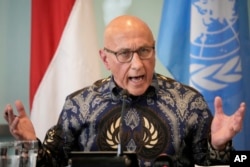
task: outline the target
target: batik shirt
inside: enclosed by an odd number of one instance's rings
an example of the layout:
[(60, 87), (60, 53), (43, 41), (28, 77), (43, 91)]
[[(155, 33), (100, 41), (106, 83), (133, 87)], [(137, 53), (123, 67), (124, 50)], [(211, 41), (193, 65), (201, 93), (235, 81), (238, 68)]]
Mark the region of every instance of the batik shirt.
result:
[[(140, 166), (152, 166), (156, 158), (163, 153), (168, 155), (174, 161), (174, 166), (183, 167), (195, 166), (194, 164), (204, 165), (221, 164), (225, 164), (229, 162), (229, 154), (232, 147), (229, 143), (224, 151), (217, 151), (212, 148), (210, 144), (210, 128), (212, 116), (202, 95), (194, 89), (159, 74), (154, 74), (152, 83), (144, 94), (140, 96), (124, 95), (124, 91), (115, 84), (112, 76), (98, 81), (92, 85), (82, 89), (68, 96), (65, 103), (57, 124), (48, 131), (44, 141), (40, 149), (38, 157), (38, 166), (62, 166), (67, 164), (70, 152), (74, 150), (81, 151), (116, 151), (121, 138), (122, 147), (124, 151), (136, 152)], [(122, 128), (119, 127), (122, 119)], [(122, 111), (122, 104), (125, 105)], [(123, 129), (121, 134), (120, 129)]]

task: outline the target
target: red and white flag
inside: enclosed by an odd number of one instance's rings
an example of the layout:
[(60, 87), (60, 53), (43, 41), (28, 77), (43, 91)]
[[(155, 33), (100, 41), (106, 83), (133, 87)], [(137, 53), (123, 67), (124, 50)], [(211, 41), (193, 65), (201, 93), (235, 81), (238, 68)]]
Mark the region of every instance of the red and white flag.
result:
[(101, 76), (98, 52), (98, 47), (96, 31), (95, 20), (93, 11), (92, 0), (65, 0), (61, 1), (55, 0), (32, 0), (31, 54), (30, 77), (30, 96), (31, 118), (35, 128), (37, 137), (41, 140), (43, 140), (48, 129), (57, 123), (58, 117), (62, 109), (66, 96), (75, 91), (91, 84)]

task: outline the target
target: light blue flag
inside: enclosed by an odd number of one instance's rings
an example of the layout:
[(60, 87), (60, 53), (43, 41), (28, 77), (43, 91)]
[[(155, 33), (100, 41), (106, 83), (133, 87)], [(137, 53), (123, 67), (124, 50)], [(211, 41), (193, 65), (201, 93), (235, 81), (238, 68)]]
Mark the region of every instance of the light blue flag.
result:
[[(250, 64), (249, 15), (248, 11), (250, 7), (248, 0), (168, 0), (164, 0), (160, 29), (157, 44), (157, 50), (158, 56), (163, 65), (166, 67), (176, 80), (189, 85), (200, 91), (204, 96), (213, 114), (214, 112), (214, 100), (215, 96), (222, 96), (224, 111), (227, 115), (233, 114), (243, 100), (250, 107)], [(234, 147), (239, 150), (250, 150), (250, 111), (246, 112), (243, 129), (233, 140)]]

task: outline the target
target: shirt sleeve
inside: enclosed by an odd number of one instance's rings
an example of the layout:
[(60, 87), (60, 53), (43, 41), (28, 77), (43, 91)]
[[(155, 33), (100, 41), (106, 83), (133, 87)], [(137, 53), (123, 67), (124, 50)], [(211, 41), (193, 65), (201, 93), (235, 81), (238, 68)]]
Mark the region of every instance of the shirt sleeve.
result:
[(48, 130), (45, 138), (43, 144), (39, 139), (39, 148), (37, 160), (37, 167), (41, 167), (54, 166), (52, 167), (66, 166), (68, 162), (67, 161), (68, 151), (70, 150), (67, 150), (67, 145), (65, 145), (63, 138), (62, 129), (60, 126), (56, 125), (57, 126), (54, 126)]
[[(48, 130), (44, 140), (42, 144), (40, 141), (39, 150), (37, 161), (37, 167), (43, 167), (54, 166), (52, 167), (66, 166), (68, 165), (69, 155), (72, 150), (78, 150), (76, 141), (78, 130), (80, 127), (78, 123), (79, 121), (79, 110), (77, 110), (78, 105), (74, 104), (73, 100), (72, 100), (68, 98), (65, 103), (57, 124)], [(76, 121), (71, 121), (74, 120)]]
[(232, 145), (232, 141), (228, 142), (224, 150), (217, 150), (213, 148), (211, 144), (210, 140), (209, 138), (208, 145), (208, 153), (209, 151), (208, 155), (210, 162), (209, 160), (209, 164), (224, 165), (229, 165), (230, 161), (230, 152), (234, 150), (233, 146)]

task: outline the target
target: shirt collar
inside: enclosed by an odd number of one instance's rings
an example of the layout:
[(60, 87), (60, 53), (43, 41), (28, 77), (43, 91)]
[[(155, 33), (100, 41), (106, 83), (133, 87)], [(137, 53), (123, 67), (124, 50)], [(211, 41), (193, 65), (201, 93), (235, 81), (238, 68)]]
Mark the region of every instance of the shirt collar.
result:
[[(110, 93), (111, 91), (111, 96), (112, 100), (117, 101), (117, 100), (121, 100), (122, 96), (122, 91), (123, 89), (118, 86), (115, 82), (113, 76), (110, 76), (109, 87)], [(155, 73), (154, 72), (152, 82), (149, 87), (143, 95), (140, 96), (147, 96), (148, 98), (151, 97), (151, 98), (155, 96), (156, 98), (157, 96), (157, 92), (159, 89), (159, 87), (157, 77)]]

